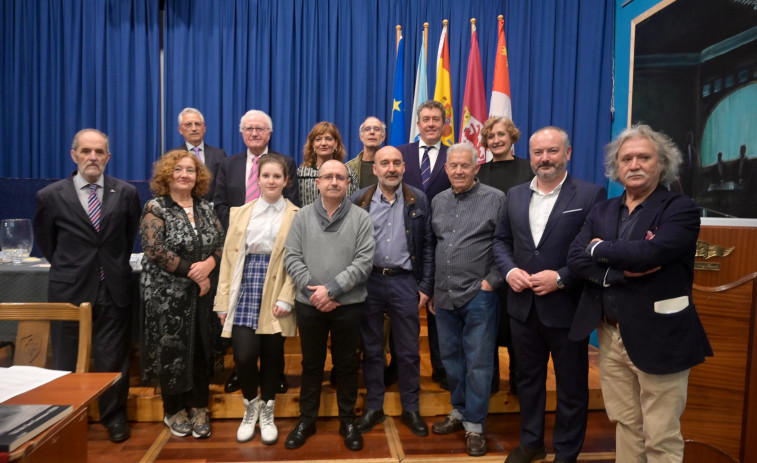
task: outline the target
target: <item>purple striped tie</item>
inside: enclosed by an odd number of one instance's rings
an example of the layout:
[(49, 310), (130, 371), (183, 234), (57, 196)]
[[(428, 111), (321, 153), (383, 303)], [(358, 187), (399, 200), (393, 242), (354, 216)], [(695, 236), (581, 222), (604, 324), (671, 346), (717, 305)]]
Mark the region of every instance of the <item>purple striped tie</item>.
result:
[(95, 184), (89, 184), (90, 193), (88, 199), (88, 211), (89, 217), (95, 229), (99, 232), (101, 223), (101, 205), (99, 200), (97, 196), (97, 190), (98, 186)]
[(431, 176), (430, 161), (428, 153), (433, 146), (423, 146), (424, 152), (422, 157), (421, 168), (421, 173), (422, 185), (424, 192), (428, 189), (430, 183), (429, 181)]
[(192, 150), (197, 158), (204, 164), (205, 162), (202, 155), (201, 156), (201, 151), (199, 147), (193, 147)]
[(253, 161), (247, 183), (245, 200), (245, 204), (259, 197), (260, 193), (258, 182), (258, 162), (259, 156), (253, 156)]

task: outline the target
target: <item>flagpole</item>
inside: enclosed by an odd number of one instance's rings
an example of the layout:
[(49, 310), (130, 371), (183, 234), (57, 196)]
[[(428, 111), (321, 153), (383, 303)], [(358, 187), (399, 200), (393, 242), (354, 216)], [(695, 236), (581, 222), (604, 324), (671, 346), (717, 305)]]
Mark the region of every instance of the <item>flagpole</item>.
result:
[(426, 62), (424, 65), (427, 65), (428, 51), (427, 52), (428, 42), (428, 32), (429, 24), (430, 23), (426, 22), (423, 25), (424, 29), (423, 34), (424, 54)]
[(398, 51), (399, 43), (401, 36), (401, 25), (397, 25), (396, 28), (396, 46), (395, 55), (396, 55)]
[(475, 23), (476, 25), (476, 20), (475, 18), (471, 18), (470, 20), (471, 28), (471, 35), (474, 31), (475, 33), (476, 28)]

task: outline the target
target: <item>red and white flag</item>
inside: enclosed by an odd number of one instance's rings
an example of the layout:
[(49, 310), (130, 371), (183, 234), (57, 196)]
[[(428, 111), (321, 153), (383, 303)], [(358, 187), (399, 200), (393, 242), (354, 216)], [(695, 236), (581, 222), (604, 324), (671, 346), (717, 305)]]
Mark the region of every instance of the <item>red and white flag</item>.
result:
[(479, 48), (475, 24), (475, 19), (472, 19), (471, 49), (470, 49), (466, 82), (463, 103), (463, 109), (461, 129), (459, 140), (464, 143), (469, 143), (477, 150), (479, 163), (486, 162), (486, 151), (481, 144), (481, 131), (487, 117), (484, 84)]
[(492, 92), (491, 94), (489, 116), (504, 116), (512, 119), (511, 97), (509, 71), (508, 58), (504, 28), (504, 20), (502, 16), (499, 16), (497, 55), (496, 56)]

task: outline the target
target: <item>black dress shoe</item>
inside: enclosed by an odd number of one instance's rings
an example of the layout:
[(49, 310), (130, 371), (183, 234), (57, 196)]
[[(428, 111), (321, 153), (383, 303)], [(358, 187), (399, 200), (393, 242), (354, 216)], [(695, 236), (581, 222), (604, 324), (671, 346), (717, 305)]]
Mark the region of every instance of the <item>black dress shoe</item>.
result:
[(401, 415), (401, 421), (410, 429), (413, 434), (423, 437), (428, 435), (428, 427), (426, 423), (423, 419), (418, 411), (414, 411), (410, 412), (404, 410)]
[(509, 454), (504, 463), (529, 463), (537, 459), (543, 459), (546, 455), (545, 447), (529, 447), (521, 444)]
[(224, 387), (224, 391), (227, 393), (231, 393), (237, 391), (241, 389), (236, 369), (236, 367), (232, 372), (227, 381)]
[(112, 442), (117, 443), (125, 441), (130, 438), (130, 429), (128, 423), (124, 421), (125, 422), (119, 422), (107, 428), (108, 430), (109, 438)]
[(376, 425), (385, 421), (386, 416), (382, 410), (376, 410), (366, 409), (362, 416), (357, 420), (356, 425), (360, 432), (368, 432)]
[(280, 379), (278, 389), (278, 393), (286, 393), (288, 390), (288, 384), (286, 378), (286, 376), (283, 372), (280, 377)]
[(308, 437), (313, 436), (316, 432), (316, 427), (314, 422), (309, 423), (300, 419), (295, 425), (287, 437), (285, 444), (286, 449), (296, 449), (304, 445)]
[(359, 430), (353, 421), (349, 419), (345, 419), (340, 422), (339, 434), (344, 438), (344, 445), (350, 450), (357, 451), (362, 449), (363, 445), (363, 439)]

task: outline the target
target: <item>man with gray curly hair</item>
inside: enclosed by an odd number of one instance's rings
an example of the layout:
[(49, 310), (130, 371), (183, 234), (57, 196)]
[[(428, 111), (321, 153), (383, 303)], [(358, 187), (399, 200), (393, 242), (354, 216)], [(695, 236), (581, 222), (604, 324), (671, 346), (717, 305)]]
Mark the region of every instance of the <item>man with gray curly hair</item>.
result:
[(616, 424), (616, 461), (680, 462), (683, 458), (684, 443), (680, 429), (680, 419), (686, 404), (689, 369), (713, 354), (692, 299), (694, 255), (700, 226), (699, 209), (691, 199), (666, 188), (677, 176), (682, 156), (670, 138), (646, 125), (635, 125), (621, 133), (606, 149), (605, 163), (607, 176), (624, 185), (624, 194), (594, 206), (569, 250), (568, 265), (572, 273), (581, 276), (586, 282), (569, 337), (574, 340), (583, 339), (597, 327), (599, 340), (599, 366), (604, 402), (609, 419)]

